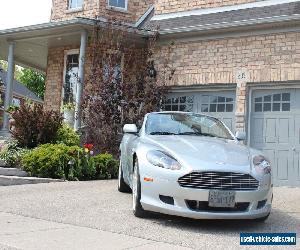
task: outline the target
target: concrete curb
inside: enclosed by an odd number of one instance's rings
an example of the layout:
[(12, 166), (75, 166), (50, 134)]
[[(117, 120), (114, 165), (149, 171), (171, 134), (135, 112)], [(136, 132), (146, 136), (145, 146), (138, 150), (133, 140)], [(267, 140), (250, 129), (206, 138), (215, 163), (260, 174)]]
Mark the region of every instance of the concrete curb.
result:
[(45, 178), (27, 177), (9, 176), (0, 175), (0, 186), (11, 186), (16, 185), (35, 184), (44, 183), (59, 182), (64, 182), (64, 180), (56, 179)]
[(28, 175), (28, 173), (20, 169), (14, 168), (10, 168), (0, 167), (0, 177), (1, 175), (6, 176), (12, 176), (23, 177), (27, 177)]

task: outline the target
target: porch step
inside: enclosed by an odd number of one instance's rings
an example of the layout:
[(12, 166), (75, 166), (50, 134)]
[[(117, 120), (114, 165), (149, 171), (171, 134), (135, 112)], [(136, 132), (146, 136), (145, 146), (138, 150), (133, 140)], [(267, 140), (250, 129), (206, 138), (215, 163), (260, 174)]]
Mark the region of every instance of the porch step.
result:
[(45, 183), (58, 182), (62, 182), (65, 180), (55, 179), (44, 178), (28, 177), (9, 176), (0, 175), (0, 186), (10, 186), (17, 185), (34, 184)]
[(0, 176), (12, 176), (23, 177), (27, 177), (28, 175), (28, 173), (22, 170), (15, 168), (10, 168), (0, 167)]

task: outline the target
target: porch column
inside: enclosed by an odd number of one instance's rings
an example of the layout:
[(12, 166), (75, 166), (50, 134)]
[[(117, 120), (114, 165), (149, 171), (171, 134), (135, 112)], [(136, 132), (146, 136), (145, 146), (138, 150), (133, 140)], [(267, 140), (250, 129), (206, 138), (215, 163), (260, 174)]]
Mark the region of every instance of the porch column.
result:
[(84, 79), (85, 58), (87, 41), (88, 37), (88, 32), (84, 29), (81, 34), (81, 41), (79, 57), (79, 67), (77, 85), (76, 99), (75, 108), (75, 117), (74, 128), (77, 132), (81, 127), (81, 102), (83, 89)]
[(9, 116), (7, 112), (4, 112), (11, 106), (12, 102), (13, 91), (14, 73), (15, 68), (14, 55), (15, 44), (14, 42), (10, 42), (9, 44), (8, 59), (8, 67), (6, 83), (5, 94), (4, 110), (3, 115), (3, 124), (2, 131), (4, 132), (8, 132), (9, 130)]

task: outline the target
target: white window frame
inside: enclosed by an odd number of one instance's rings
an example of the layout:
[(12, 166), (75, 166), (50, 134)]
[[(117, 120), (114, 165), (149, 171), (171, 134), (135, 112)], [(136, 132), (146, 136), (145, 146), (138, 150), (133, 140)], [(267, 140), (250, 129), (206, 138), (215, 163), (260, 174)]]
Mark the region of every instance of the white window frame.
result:
[(61, 95), (61, 104), (63, 107), (64, 95), (64, 89), (66, 76), (67, 68), (67, 59), (68, 55), (73, 55), (78, 54), (78, 56), (80, 52), (79, 49), (74, 49), (70, 50), (66, 50), (64, 53), (64, 62), (63, 79)]
[(125, 8), (116, 6), (110, 5), (110, 0), (107, 0), (107, 5), (109, 9), (113, 9), (117, 10), (126, 11), (127, 13), (128, 9), (128, 0), (124, 0), (125, 2)]
[(82, 10), (83, 8), (84, 0), (82, 0), (82, 5), (80, 6), (72, 7), (72, 1), (74, 1), (78, 2), (78, 0), (69, 0), (68, 3), (68, 9), (71, 10)]
[(12, 105), (18, 107), (20, 107), (21, 104), (21, 100), (19, 98), (13, 97), (12, 101)]

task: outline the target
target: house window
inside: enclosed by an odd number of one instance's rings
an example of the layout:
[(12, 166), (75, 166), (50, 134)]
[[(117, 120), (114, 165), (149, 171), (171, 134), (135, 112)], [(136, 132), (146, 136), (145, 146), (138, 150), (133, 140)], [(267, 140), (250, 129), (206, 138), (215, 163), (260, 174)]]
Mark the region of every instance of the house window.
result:
[(125, 10), (127, 10), (127, 0), (108, 0), (108, 6), (113, 8), (117, 8)]
[(201, 108), (201, 112), (205, 112), (204, 113), (208, 112), (212, 113), (219, 112), (233, 112), (234, 103), (233, 102), (233, 98), (230, 98), (222, 96), (203, 95), (202, 100)]
[(83, 0), (69, 0), (69, 9), (77, 9), (82, 8), (83, 2)]
[(254, 107), (255, 112), (275, 112), (286, 111), (290, 111), (290, 93), (278, 93), (280, 94), (267, 95), (255, 98), (255, 102)]
[(79, 54), (71, 54), (70, 53), (66, 55), (65, 64), (65, 73), (63, 91), (63, 102), (64, 104), (69, 103), (75, 103), (78, 74), (79, 64)]
[(193, 96), (179, 96), (181, 97), (177, 97), (169, 98), (163, 101), (163, 110), (166, 111), (178, 111), (193, 112), (194, 98)]
[(21, 103), (20, 99), (14, 98), (12, 100), (12, 105), (18, 107), (20, 107)]

